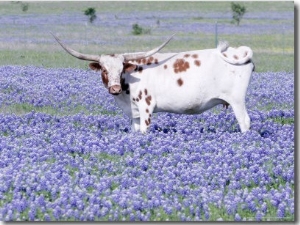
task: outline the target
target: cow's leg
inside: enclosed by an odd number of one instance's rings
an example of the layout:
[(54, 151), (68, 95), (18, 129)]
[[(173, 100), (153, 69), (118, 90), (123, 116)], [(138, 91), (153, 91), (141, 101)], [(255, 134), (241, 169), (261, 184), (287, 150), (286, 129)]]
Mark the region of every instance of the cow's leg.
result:
[(150, 126), (152, 113), (153, 111), (153, 109), (149, 110), (151, 109), (143, 107), (143, 111), (140, 110), (140, 130), (142, 133), (146, 133), (149, 126)]
[(230, 104), (232, 107), (235, 115), (240, 127), (241, 131), (241, 132), (245, 132), (249, 130), (250, 128), (250, 118), (248, 114), (246, 109), (245, 104), (244, 102), (230, 102)]
[(155, 104), (153, 98), (151, 101), (147, 101), (143, 102), (143, 101), (139, 104), (140, 118), (140, 130), (142, 133), (146, 133), (148, 128), (149, 127), (151, 123), (151, 119)]
[(132, 118), (131, 123), (131, 125), (132, 131), (137, 131), (135, 132), (140, 131), (140, 118)]
[[(156, 104), (154, 99), (150, 92), (145, 88), (143, 90), (143, 88), (138, 91), (132, 96), (137, 96), (133, 98), (135, 110), (134, 117), (136, 117), (132, 119), (132, 129), (136, 131), (140, 129), (141, 133), (146, 133), (149, 126), (151, 122), (151, 118), (154, 108), (155, 104)], [(138, 111), (136, 108), (137, 105)]]

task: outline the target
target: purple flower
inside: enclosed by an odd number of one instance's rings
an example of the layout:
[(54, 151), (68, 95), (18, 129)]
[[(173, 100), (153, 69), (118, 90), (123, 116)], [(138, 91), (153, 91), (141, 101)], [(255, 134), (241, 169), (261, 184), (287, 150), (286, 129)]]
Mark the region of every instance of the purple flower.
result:
[(281, 219), (285, 217), (285, 210), (282, 209), (278, 209), (276, 214), (279, 219)]
[(266, 213), (267, 211), (267, 204), (265, 202), (261, 205), (261, 209), (263, 213)]
[(257, 210), (255, 217), (256, 221), (261, 221), (264, 215), (262, 212), (258, 211)]
[(53, 211), (53, 215), (56, 220), (59, 220), (62, 214), (62, 209), (58, 206), (56, 206)]
[(36, 208), (31, 208), (28, 213), (28, 217), (30, 221), (34, 221), (35, 220), (36, 212)]
[[(294, 111), (293, 74), (285, 72), (275, 73), (254, 73), (248, 90), (246, 102), (251, 120), (251, 130), (244, 134), (236, 132), (237, 122), (232, 112), (223, 112), (222, 106), (198, 115), (180, 115), (168, 113), (157, 113), (152, 120), (161, 128), (156, 130), (154, 123), (146, 135), (122, 131), (131, 122), (124, 116), (104, 87), (99, 84), (99, 74), (78, 69), (50, 69), (16, 66), (0, 67), (1, 88), (0, 100), (7, 108), (26, 104), (34, 109), (19, 114), (0, 113), (0, 167), (2, 172), (0, 176), (0, 200), (3, 204), (0, 210), (0, 217), (4, 220), (22, 220), (25, 213), (26, 220), (65, 220), (69, 219), (82, 220), (152, 220), (162, 213), (165, 218), (170, 220), (174, 215), (181, 220), (210, 220), (214, 216), (209, 206), (213, 205), (226, 210), (226, 214), (238, 221), (245, 219), (244, 211), (251, 210), (255, 215), (255, 220), (263, 220), (265, 214), (271, 210), (272, 218), (294, 215), (294, 122)], [(48, 107), (55, 113), (39, 112), (43, 107)], [(261, 135), (263, 131), (268, 131), (268, 137)], [(268, 104), (272, 104), (272, 109), (265, 109)], [(267, 209), (270, 202), (272, 210)], [(179, 132), (172, 132), (173, 127)]]
[(239, 214), (237, 212), (235, 215), (235, 221), (241, 221), (241, 218)]
[(44, 217), (44, 221), (51, 221), (51, 217), (47, 214), (45, 214)]

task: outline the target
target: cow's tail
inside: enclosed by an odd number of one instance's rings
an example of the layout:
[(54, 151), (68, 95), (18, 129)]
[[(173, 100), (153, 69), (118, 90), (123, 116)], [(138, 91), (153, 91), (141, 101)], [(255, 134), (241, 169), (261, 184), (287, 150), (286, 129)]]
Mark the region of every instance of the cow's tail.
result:
[(229, 43), (226, 41), (221, 41), (218, 43), (217, 50), (221, 53), (227, 50), (229, 46)]
[(220, 42), (217, 48), (218, 53), (223, 60), (231, 64), (236, 65), (241, 65), (247, 63), (252, 60), (253, 55), (253, 51), (249, 47), (245, 46), (242, 46), (236, 49), (232, 48), (230, 48), (228, 43), (226, 42)]

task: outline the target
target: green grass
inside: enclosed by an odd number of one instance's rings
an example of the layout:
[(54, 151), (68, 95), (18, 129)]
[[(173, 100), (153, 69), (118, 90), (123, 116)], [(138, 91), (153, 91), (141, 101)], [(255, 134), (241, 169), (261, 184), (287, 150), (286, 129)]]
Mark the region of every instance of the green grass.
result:
[(34, 107), (33, 105), (25, 103), (23, 104), (16, 103), (18, 104), (15, 104), (7, 106), (3, 106), (0, 108), (0, 112), (3, 113), (13, 113), (19, 115), (31, 112), (31, 111), (35, 111), (49, 114), (53, 115), (56, 114), (56, 110), (49, 106), (50, 107)]
[[(57, 46), (55, 47), (56, 51), (52, 50), (38, 50), (27, 49), (23, 51), (19, 50), (0, 50), (0, 65), (32, 65), (50, 68), (75, 68), (88, 69), (88, 62), (82, 61), (74, 58), (70, 56)], [(252, 47), (254, 54), (253, 58), (256, 68), (256, 72), (282, 71), (293, 72), (294, 70), (294, 58), (293, 49), (266, 49), (263, 53), (263, 47), (259, 46)], [(181, 45), (180, 37), (176, 38), (169, 45), (163, 52), (173, 52), (172, 49), (176, 48), (175, 52), (192, 50), (197, 49), (204, 49), (208, 46), (213, 49), (213, 37), (207, 38), (205, 42), (199, 43), (197, 39), (189, 42), (189, 46)], [(72, 47), (79, 51), (87, 53), (92, 53), (90, 49), (97, 49), (103, 54), (109, 54), (112, 52), (120, 53), (129, 51), (122, 46), (118, 49), (113, 50), (116, 46), (109, 48), (108, 46), (100, 50), (99, 46), (91, 44), (84, 52), (78, 48)], [(222, 40), (226, 40), (230, 39), (229, 43), (235, 43), (236, 46), (240, 45), (231, 38), (222, 38)], [(128, 43), (127, 47), (133, 51), (140, 51), (135, 47), (130, 47), (130, 43)], [(144, 49), (149, 51), (149, 47)], [(165, 39), (161, 38), (161, 42)], [(268, 37), (264, 38), (268, 40)], [(152, 44), (153, 47), (156, 46)]]
[[(201, 12), (208, 12), (212, 11), (219, 12), (226, 12), (230, 11), (230, 2), (223, 1), (215, 2), (214, 1), (208, 2), (198, 1), (200, 2), (172, 2), (172, 3), (164, 1), (154, 3), (152, 2), (131, 2), (121, 1), (115, 2), (107, 1), (109, 2), (102, 1), (98, 2), (92, 1), (65, 2), (45, 2), (38, 1), (34, 2), (29, 2), (29, 8), (27, 12), (23, 13), (19, 4), (8, 2), (1, 2), (0, 13), (1, 15), (18, 14), (28, 14), (36, 12), (44, 14), (50, 14), (54, 12), (61, 15), (67, 11), (72, 12), (82, 12), (89, 7), (94, 7), (98, 13), (101, 12), (115, 12), (116, 14), (120, 12), (148, 11), (194, 11), (201, 8)], [(277, 12), (290, 10), (290, 8), (293, 4), (293, 2), (282, 1), (274, 3), (274, 2), (263, 1), (259, 2), (246, 1), (242, 4), (246, 6), (248, 11), (261, 12), (267, 9), (270, 11)], [(197, 8), (194, 7), (196, 3)]]
[(273, 118), (272, 121), (276, 122), (274, 123), (278, 123), (282, 125), (288, 124), (286, 125), (293, 124), (294, 124), (294, 117), (292, 118), (276, 117), (278, 118)]
[[(72, 48), (85, 53), (94, 54), (107, 54), (140, 51), (146, 51), (158, 45), (172, 35), (171, 31), (162, 29), (154, 30), (149, 34), (136, 36), (132, 34), (132, 24), (137, 23), (138, 19), (125, 27), (120, 27), (116, 18), (116, 27), (112, 28), (104, 25), (83, 25), (85, 22), (72, 24), (37, 24), (23, 25), (18, 22), (2, 27), (0, 39), (21, 38), (21, 41), (0, 43), (0, 65), (32, 65), (53, 68), (79, 68), (88, 69), (88, 63), (75, 59), (67, 54), (55, 41), (48, 31), (52, 31), (64, 41), (78, 42), (70, 44)], [(223, 24), (230, 24), (231, 18), (222, 15), (230, 13), (230, 2), (157, 2), (153, 5), (153, 2), (71, 2), (29, 2), (29, 9), (26, 13), (22, 12), (20, 4), (8, 2), (0, 2), (0, 16), (11, 16), (21, 18), (30, 15), (60, 15), (70, 13), (75, 16), (83, 15), (83, 11), (89, 7), (95, 7), (99, 22), (106, 12), (117, 16), (121, 13), (152, 12), (160, 11), (162, 15), (166, 12), (196, 12), (200, 15), (174, 21), (183, 26), (190, 23), (210, 24), (212, 28), (211, 33), (178, 32), (172, 41), (164, 48), (161, 52), (175, 52), (199, 49), (214, 48), (215, 44), (214, 26), (216, 21), (214, 17), (206, 17), (204, 13), (217, 13), (221, 16), (218, 20), (219, 27)], [(254, 54), (254, 60), (257, 72), (276, 71), (294, 71), (294, 33), (277, 32), (273, 34), (251, 34), (219, 35), (217, 40), (226, 40), (233, 46), (246, 45), (252, 47)], [(294, 11), (294, 2), (243, 2), (249, 13)], [(284, 19), (272, 19), (246, 18), (241, 20), (241, 24), (274, 24), (279, 26), (290, 25), (295, 22)], [(168, 22), (169, 18), (152, 17), (153, 25), (158, 19), (162, 23)], [(96, 44), (99, 40), (107, 42), (105, 44)]]
[(43, 51), (29, 50), (27, 49), (23, 51), (17, 50), (0, 50), (0, 60), (2, 65), (32, 65), (40, 67), (53, 68), (77, 68), (88, 69), (88, 63), (83, 61), (78, 60), (74, 60), (74, 58), (64, 55), (58, 51), (56, 52), (52, 51), (49, 55), (49, 51)]
[(44, 107), (37, 106), (27, 103), (16, 103), (14, 104), (8, 105), (0, 107), (0, 113), (7, 114), (11, 114), (22, 115), (33, 111), (36, 112), (44, 113), (52, 115), (58, 115), (62, 116), (69, 115), (75, 115), (79, 113), (87, 114), (88, 115), (92, 114), (93, 115), (107, 115), (116, 116), (117, 112), (104, 110), (101, 106), (97, 106), (93, 112), (92, 112), (83, 106), (82, 105), (74, 106), (75, 107), (56, 108), (52, 106), (42, 106)]
[[(210, 208), (211, 216), (208, 221), (217, 221), (218, 218), (222, 218), (224, 222), (225, 221), (235, 221), (235, 215), (229, 215), (224, 207), (219, 208), (212, 204), (208, 207)], [(262, 221), (274, 221), (274, 218), (277, 218), (277, 221), (290, 221), (294, 220), (294, 216), (287, 213), (287, 214), (284, 218), (280, 219), (277, 216), (277, 212), (276, 207), (275, 207), (269, 202), (267, 202), (267, 207), (268, 209), (266, 214), (262, 217)], [(241, 218), (244, 218), (248, 221), (256, 221), (256, 212), (253, 212), (249, 210), (244, 210), (240, 207), (241, 203), (239, 205), (236, 213), (240, 215)]]

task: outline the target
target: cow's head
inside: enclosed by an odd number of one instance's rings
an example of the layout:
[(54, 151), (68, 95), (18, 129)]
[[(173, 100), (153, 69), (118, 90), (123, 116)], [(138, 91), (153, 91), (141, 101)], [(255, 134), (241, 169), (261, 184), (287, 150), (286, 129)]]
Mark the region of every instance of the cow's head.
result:
[(101, 71), (102, 80), (106, 88), (108, 88), (110, 94), (117, 95), (122, 92), (121, 83), (121, 76), (122, 72), (126, 71), (130, 71), (134, 70), (136, 66), (132, 64), (128, 63), (128, 61), (136, 60), (145, 58), (150, 56), (156, 53), (160, 50), (172, 39), (173, 35), (168, 40), (158, 47), (152, 50), (147, 52), (131, 53), (118, 54), (106, 55), (95, 55), (83, 54), (76, 51), (63, 44), (54, 34), (52, 34), (59, 44), (70, 54), (78, 59), (92, 61), (89, 66), (92, 70)]

